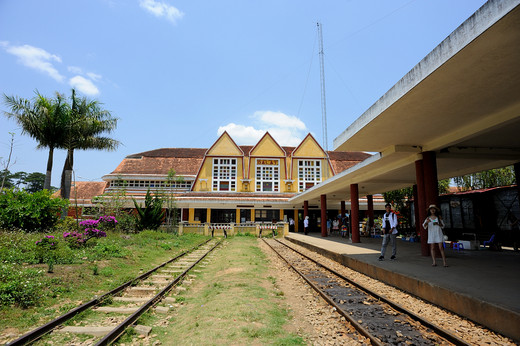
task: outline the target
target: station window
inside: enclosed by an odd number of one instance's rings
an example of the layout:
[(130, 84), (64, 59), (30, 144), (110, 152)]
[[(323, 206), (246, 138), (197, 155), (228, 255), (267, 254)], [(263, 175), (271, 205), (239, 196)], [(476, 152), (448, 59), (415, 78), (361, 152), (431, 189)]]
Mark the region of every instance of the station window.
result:
[(278, 210), (262, 209), (255, 209), (255, 221), (258, 222), (269, 222), (276, 221), (276, 222), (280, 220), (280, 211)]
[(119, 181), (113, 181), (110, 183), (110, 187), (119, 189), (128, 188), (137, 189), (141, 189), (145, 190), (149, 188), (153, 190), (162, 189), (166, 189), (187, 190), (191, 189), (193, 181), (175, 181), (169, 184), (168, 182), (161, 180), (150, 181), (140, 180), (133, 180), (123, 181), (117, 180)]
[(275, 160), (257, 159), (256, 164), (256, 192), (279, 192), (279, 160)]
[(302, 192), (320, 183), (321, 181), (321, 160), (298, 160), (298, 172), (299, 192)]
[(229, 158), (215, 158), (213, 161), (213, 176), (212, 183), (213, 191), (228, 191), (232, 192), (236, 191), (237, 169), (237, 160)]

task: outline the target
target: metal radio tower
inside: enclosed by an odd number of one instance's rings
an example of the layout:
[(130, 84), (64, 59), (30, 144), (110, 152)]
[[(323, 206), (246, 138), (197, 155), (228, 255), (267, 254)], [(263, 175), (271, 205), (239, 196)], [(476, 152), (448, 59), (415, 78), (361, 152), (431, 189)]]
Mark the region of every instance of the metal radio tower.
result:
[(322, 32), (322, 24), (319, 22), (317, 22), (317, 26), (319, 37), (319, 46), (320, 68), (321, 95), (322, 120), (322, 126), (323, 146), (324, 150), (328, 151), (327, 125), (326, 112), (325, 82), (324, 63), (323, 41)]

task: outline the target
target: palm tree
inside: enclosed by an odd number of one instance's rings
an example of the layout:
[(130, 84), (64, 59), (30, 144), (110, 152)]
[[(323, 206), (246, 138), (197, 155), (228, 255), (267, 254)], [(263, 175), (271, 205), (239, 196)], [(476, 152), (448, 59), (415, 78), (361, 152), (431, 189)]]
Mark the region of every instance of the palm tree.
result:
[(4, 95), (4, 103), (10, 108), (11, 112), (3, 112), (9, 118), (13, 118), (22, 127), (22, 134), (27, 134), (38, 142), (37, 149), (49, 148), (48, 160), (44, 185), (44, 189), (51, 189), (51, 174), (52, 170), (54, 149), (60, 147), (63, 140), (64, 128), (69, 112), (69, 107), (63, 96), (56, 92), (56, 99), (49, 99), (43, 96), (36, 90), (36, 96), (33, 102), (23, 98)]
[(100, 136), (104, 133), (110, 133), (116, 128), (118, 119), (111, 116), (110, 112), (101, 108), (101, 103), (83, 98), (77, 98), (73, 88), (71, 100), (72, 102), (66, 127), (65, 134), (65, 139), (61, 148), (66, 149), (67, 154), (61, 177), (61, 197), (68, 200), (70, 197), (74, 156), (74, 149), (85, 150), (91, 149), (104, 150), (115, 150), (120, 144), (120, 142), (108, 137)]

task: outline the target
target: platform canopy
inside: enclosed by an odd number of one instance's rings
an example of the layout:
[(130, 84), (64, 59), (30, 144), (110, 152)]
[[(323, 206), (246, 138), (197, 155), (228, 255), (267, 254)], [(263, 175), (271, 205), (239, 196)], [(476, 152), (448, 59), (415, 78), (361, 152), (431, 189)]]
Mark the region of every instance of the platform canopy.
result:
[(379, 193), (412, 186), (416, 183), (415, 161), (420, 160), (422, 151), (434, 151), (437, 155), (438, 178), (443, 179), (505, 166), (520, 162), (520, 0), (491, 0), (486, 3), (433, 50), (372, 106), (334, 140), (334, 149), (342, 151), (364, 151), (377, 153), (370, 158), (291, 199), (291, 203), (298, 204), (306, 200), (312, 203), (319, 203), (320, 195), (327, 194), (327, 206), (350, 199), (350, 184), (358, 184), (360, 196)]

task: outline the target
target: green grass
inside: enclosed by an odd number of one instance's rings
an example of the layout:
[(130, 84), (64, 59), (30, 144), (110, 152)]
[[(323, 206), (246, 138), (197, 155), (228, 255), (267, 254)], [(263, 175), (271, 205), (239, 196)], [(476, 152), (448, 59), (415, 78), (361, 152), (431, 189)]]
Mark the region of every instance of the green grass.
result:
[[(0, 232), (0, 345), (8, 340), (1, 339), (3, 334), (12, 333), (23, 333), (45, 323), (79, 305), (124, 283), (182, 252), (208, 239), (198, 235), (177, 236), (163, 232), (145, 231), (139, 234), (125, 235), (118, 233), (109, 233), (107, 237), (90, 242), (86, 248), (70, 249), (61, 239), (61, 234), (52, 234), (58, 239), (57, 262), (54, 266), (54, 273), (47, 273), (47, 265), (38, 263), (34, 243), (44, 235), (36, 233), (30, 234), (19, 232)], [(14, 293), (19, 295), (13, 298)]]
[[(229, 245), (217, 249), (218, 254), (202, 271), (196, 280), (177, 300), (183, 303), (180, 307), (166, 315), (148, 313), (145, 318), (147, 325), (153, 326), (153, 334), (158, 335), (152, 340), (159, 340), (162, 344), (195, 345), (215, 345), (224, 344), (243, 345), (254, 344), (299, 345), (306, 344), (300, 336), (285, 331), (284, 326), (291, 318), (285, 305), (283, 296), (277, 295), (276, 279), (268, 275), (268, 261), (257, 245), (257, 239), (250, 237), (228, 238)], [(159, 323), (165, 319), (170, 322), (166, 325)]]

